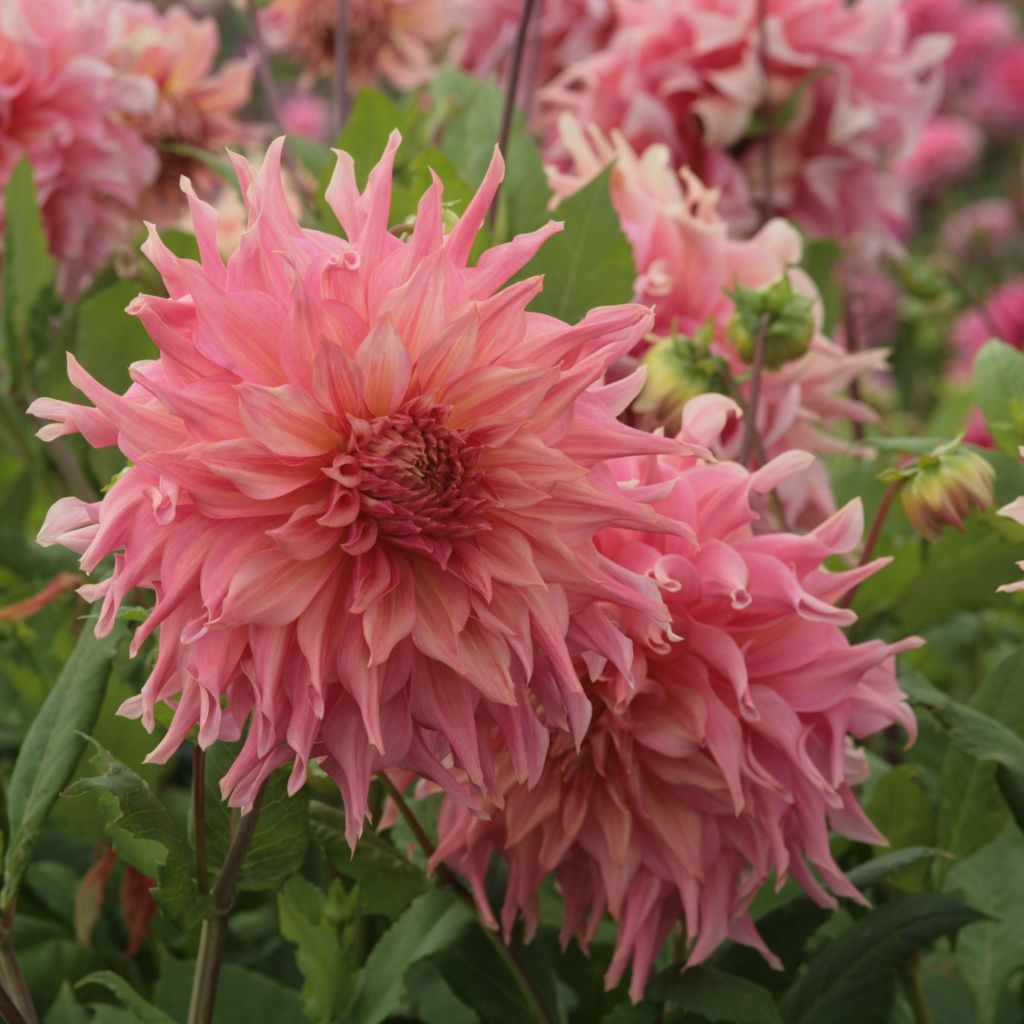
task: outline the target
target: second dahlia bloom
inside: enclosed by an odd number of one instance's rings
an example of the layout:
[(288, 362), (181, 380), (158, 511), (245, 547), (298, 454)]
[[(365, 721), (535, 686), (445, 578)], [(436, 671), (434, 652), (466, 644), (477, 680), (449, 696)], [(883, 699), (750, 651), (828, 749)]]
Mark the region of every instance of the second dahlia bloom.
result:
[[(766, 17), (767, 83), (762, 69), (758, 0), (696, 0), (687, 4), (661, 0), (617, 0), (617, 26), (606, 48), (568, 70), (547, 89), (547, 102), (607, 131), (618, 128), (638, 150), (658, 141), (669, 147), (676, 166), (685, 165), (732, 198), (728, 214), (733, 225), (746, 231), (758, 222), (754, 203), (742, 204), (744, 188), (764, 205), (766, 188), (762, 137), (750, 134), (766, 95), (775, 111), (791, 106), (790, 116), (772, 132), (772, 209), (792, 219), (809, 233), (857, 241), (865, 251), (879, 246), (903, 215), (905, 197), (890, 169), (908, 151), (941, 97), (941, 67), (945, 41), (929, 35), (910, 41), (899, 5), (891, 0), (768, 0)], [(558, 160), (564, 156), (553, 139), (550, 153)]]
[(933, 195), (970, 173), (978, 163), (984, 144), (983, 133), (973, 122), (960, 117), (939, 116), (932, 119), (924, 128), (912, 153), (898, 165), (898, 171), (917, 197)]
[[(859, 807), (853, 787), (867, 776), (866, 761), (854, 742), (897, 723), (913, 738), (916, 721), (895, 680), (893, 656), (917, 641), (849, 643), (842, 629), (856, 617), (836, 604), (851, 587), (880, 568), (882, 560), (845, 572), (826, 572), (824, 559), (853, 550), (862, 532), (862, 510), (855, 502), (807, 535), (755, 533), (752, 499), (807, 462), (801, 453), (791, 453), (751, 474), (737, 464), (673, 457), (622, 460), (615, 475), (643, 487), (673, 487), (657, 506), (666, 515), (693, 526), (695, 540), (609, 530), (598, 535), (598, 547), (612, 560), (657, 582), (673, 618), (668, 640), (637, 631), (631, 683), (611, 661), (588, 658), (588, 694), (594, 706), (592, 725), (581, 747), (557, 735), (541, 780), (533, 790), (515, 782), (503, 759), (498, 763), (505, 803), (484, 820), (449, 800), (442, 804), (435, 864), (442, 861), (469, 878), (484, 920), (497, 927), (483, 884), (490, 859), (501, 856), (509, 869), (501, 920), (506, 935), (521, 914), (530, 937), (539, 923), (539, 886), (552, 873), (564, 899), (563, 944), (574, 936), (586, 947), (607, 910), (617, 923), (617, 940), (605, 985), (614, 987), (631, 964), (630, 997), (639, 1000), (659, 950), (677, 922), (685, 924), (689, 966), (706, 960), (726, 937), (755, 948), (775, 964), (748, 912), (756, 893), (771, 876), (779, 888), (791, 877), (820, 905), (835, 906), (835, 895), (861, 899), (830, 853), (829, 829), (861, 842), (885, 843)], [(719, 396), (702, 396), (685, 406), (683, 430), (688, 440), (712, 446), (730, 414), (731, 403)]]
[(217, 180), (201, 161), (167, 151), (168, 144), (180, 144), (217, 152), (253, 137), (253, 130), (239, 122), (238, 115), (251, 97), (253, 65), (248, 59), (232, 59), (215, 69), (221, 39), (214, 17), (196, 19), (183, 6), (175, 5), (162, 12), (146, 0), (116, 0), (105, 8), (109, 46), (107, 59), (121, 71), (148, 78), (156, 87), (156, 106), (133, 120), (144, 137), (161, 153), (160, 177), (146, 197), (145, 216), (163, 223), (173, 219), (183, 205), (179, 182), (182, 174), (211, 187)]
[[(432, 76), (438, 54), (454, 30), (452, 0), (350, 0), (348, 5), (349, 83), (352, 89), (375, 87), (379, 77), (398, 89), (409, 89), (427, 82)], [(287, 53), (302, 65), (305, 76), (330, 74), (333, 68), (335, 32), (338, 6), (336, 0), (273, 0), (261, 14), (270, 45)]]
[[(1019, 524), (1024, 527), (1024, 496), (1021, 496), (999, 510), (999, 514)], [(1014, 583), (1002, 585), (997, 589), (1001, 592), (1011, 593), (1024, 591), (1024, 579)], [(1024, 569), (1024, 561), (1017, 562), (1018, 568)], [(1024, 459), (1024, 447), (1020, 447), (1019, 454)]]
[(245, 743), (221, 786), (234, 805), (247, 806), (273, 769), (292, 761), (291, 790), (301, 787), (314, 757), (336, 779), (344, 795), (350, 843), (360, 834), (371, 774), (395, 765), (433, 779), (471, 800), (476, 790), (495, 791), (494, 736), (523, 782), (537, 781), (544, 764), (549, 728), (563, 728), (580, 741), (591, 711), (566, 645), (570, 620), (589, 629), (594, 653), (621, 661), (624, 638), (594, 601), (629, 607), (656, 630), (665, 612), (652, 582), (609, 561), (594, 545), (593, 534), (606, 525), (658, 528), (645, 493), (620, 487), (603, 460), (629, 453), (679, 451), (680, 442), (627, 428), (615, 418), (643, 383), (638, 378), (602, 386), (606, 368), (634, 347), (650, 325), (650, 312), (636, 305), (596, 309), (575, 327), (525, 309), (543, 283), (536, 277), (502, 288), (559, 226), (553, 224), (482, 253), (470, 267), (470, 251), (504, 171), (496, 154), (480, 189), (452, 230), (445, 234), (440, 180), (422, 197), (412, 233), (402, 240), (388, 231), (396, 132), (360, 194), (351, 158), (342, 152), (327, 197), (349, 240), (298, 227), (282, 191), (278, 139), (258, 175), (235, 158), (250, 225), (225, 266), (218, 253), (215, 210), (188, 192), (202, 263), (176, 258), (153, 233), (144, 249), (162, 276), (170, 297), (141, 296), (131, 305), (161, 352), (158, 359), (132, 365), (133, 384), (123, 396), (107, 391), (69, 355), (70, 379), (94, 405), (38, 400), (31, 411), (54, 422), (40, 432), (45, 439), (79, 431), (92, 446), (117, 445), (131, 464), (96, 504), (65, 498), (52, 508), (39, 539), (77, 550), (88, 573), (113, 552), (114, 574), (84, 592), (102, 604), (97, 630), (110, 630), (122, 599), (135, 586), (154, 591), (155, 607), (133, 638), (134, 651), (159, 626), (159, 657), (144, 689), (122, 709), (152, 727), (158, 702), (174, 707), (173, 723), (150, 759), (165, 761), (196, 726), (200, 746), (245, 735)]
[(18, 160), (25, 156), (30, 164), (51, 252), (59, 262), (58, 286), (63, 296), (74, 297), (119, 248), (128, 244), (137, 230), (137, 211), (141, 194), (153, 182), (158, 170), (158, 157), (128, 120), (152, 111), (155, 99), (151, 83), (136, 75), (118, 74), (105, 62), (109, 33), (93, 7), (82, 0), (6, 0), (0, 7), (0, 239), (3, 225), (2, 192)]
[[(736, 240), (718, 210), (719, 192), (704, 185), (689, 169), (674, 172), (667, 148), (655, 143), (639, 156), (618, 132), (608, 141), (594, 125), (585, 130), (567, 115), (560, 123), (562, 142), (572, 161), (569, 171), (551, 171), (551, 182), (557, 197), (566, 198), (612, 162), (611, 197), (637, 264), (634, 298), (654, 307), (656, 335), (695, 334), (709, 321), (714, 326), (712, 351), (726, 360), (735, 376), (750, 370), (725, 331), (735, 307), (729, 292), (739, 286), (762, 290), (788, 273), (796, 290), (814, 299), (815, 335), (806, 354), (764, 374), (757, 426), (769, 457), (796, 448), (820, 452), (844, 450), (846, 444), (828, 433), (836, 424), (850, 420), (869, 423), (875, 417), (870, 407), (847, 396), (852, 382), (885, 369), (887, 353), (875, 347), (851, 354), (821, 334), (821, 307), (812, 281), (795, 266), (802, 258), (802, 242), (793, 224), (775, 217), (750, 239)], [(825, 468), (816, 463), (808, 472), (785, 482), (780, 489), (792, 525), (815, 525), (835, 509)], [(743, 431), (732, 423), (719, 440), (721, 455), (736, 456)]]

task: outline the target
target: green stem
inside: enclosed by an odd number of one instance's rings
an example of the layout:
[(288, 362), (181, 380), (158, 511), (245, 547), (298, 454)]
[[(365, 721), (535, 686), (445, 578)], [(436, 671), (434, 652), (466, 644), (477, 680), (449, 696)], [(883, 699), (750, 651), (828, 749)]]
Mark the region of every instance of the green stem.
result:
[(900, 973), (900, 978), (912, 1010), (915, 1021), (919, 1024), (935, 1024), (928, 1004), (922, 981), (920, 966), (921, 958), (919, 953), (901, 966)]
[(764, 373), (767, 334), (772, 321), (770, 315), (766, 313), (761, 318), (755, 339), (754, 359), (752, 368), (750, 397), (747, 406), (744, 429), (738, 460), (745, 468), (748, 464), (758, 435), (757, 428), (757, 415), (759, 407), (762, 381)]
[(211, 1024), (212, 1020), (227, 933), (228, 919), (235, 902), (238, 879), (254, 835), (266, 786), (260, 788), (250, 812), (244, 816), (233, 836), (224, 862), (212, 891), (214, 915), (203, 924), (195, 970), (187, 1024)]
[[(481, 924), (482, 930), (517, 982), (534, 1019), (542, 1024), (554, 1024), (554, 1018), (544, 1003), (543, 998), (515, 950), (511, 948), (491, 929)], [(378, 776), (385, 790), (410, 828), (422, 850), (428, 859), (435, 853), (435, 847), (431, 839), (398, 789), (382, 771)], [(472, 895), (446, 865), (441, 864), (436, 871), (444, 884), (476, 913), (477, 909)]]
[(194, 819), (195, 864), (197, 887), (200, 893), (205, 895), (209, 890), (209, 885), (207, 853), (206, 806), (205, 793), (205, 752), (196, 741), (193, 751), (193, 767), (192, 788)]

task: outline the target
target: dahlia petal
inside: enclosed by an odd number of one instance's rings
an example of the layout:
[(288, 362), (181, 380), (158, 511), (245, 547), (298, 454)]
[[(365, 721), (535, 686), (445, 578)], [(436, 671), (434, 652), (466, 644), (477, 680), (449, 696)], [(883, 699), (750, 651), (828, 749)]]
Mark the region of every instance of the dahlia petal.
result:
[(342, 437), (325, 422), (323, 412), (308, 394), (293, 385), (282, 385), (272, 388), (243, 382), (238, 388), (239, 407), (243, 423), (252, 437), (264, 444), (272, 453), (287, 457), (314, 457), (342, 446)]
[(328, 555), (304, 561), (296, 561), (283, 551), (273, 549), (259, 552), (245, 562), (233, 575), (219, 615), (211, 624), (226, 627), (243, 623), (278, 626), (295, 621), (305, 610), (337, 566), (336, 558)]
[(412, 370), (410, 358), (404, 344), (389, 321), (383, 319), (367, 336), (356, 353), (355, 362), (361, 372), (363, 381), (363, 399), (368, 410), (374, 415), (385, 415), (395, 410), (403, 399), (409, 386)]

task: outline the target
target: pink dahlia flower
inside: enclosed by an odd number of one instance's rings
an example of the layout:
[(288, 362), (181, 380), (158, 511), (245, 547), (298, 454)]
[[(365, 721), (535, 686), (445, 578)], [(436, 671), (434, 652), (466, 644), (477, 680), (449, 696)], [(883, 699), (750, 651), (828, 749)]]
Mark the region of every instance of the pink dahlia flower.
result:
[(1000, 286), (985, 300), (984, 309), (971, 309), (961, 315), (953, 325), (951, 336), (954, 348), (953, 373), (962, 376), (969, 375), (976, 355), (988, 340), (995, 337), (1018, 349), (1024, 350), (1024, 278), (1016, 278)]
[(238, 114), (250, 100), (254, 65), (247, 59), (230, 60), (214, 69), (221, 41), (215, 18), (195, 19), (183, 6), (175, 5), (162, 12), (146, 0), (116, 0), (105, 9), (108, 25), (109, 51), (106, 57), (116, 69), (151, 79), (158, 95), (155, 108), (134, 120), (142, 135), (160, 151), (161, 167), (159, 179), (147, 197), (145, 214), (161, 223), (174, 219), (183, 205), (179, 182), (183, 173), (212, 191), (217, 179), (200, 160), (170, 152), (166, 147), (175, 144), (213, 151), (253, 138), (253, 130), (238, 121)]
[[(427, 81), (433, 76), (436, 59), (455, 28), (451, 0), (350, 0), (348, 7), (349, 85), (354, 89), (375, 86), (381, 78), (398, 89), (410, 89)], [(264, 27), (271, 45), (286, 52), (303, 66), (305, 77), (332, 73), (334, 58), (334, 38), (338, 6), (336, 0), (273, 0), (262, 13)]]
[(971, 112), (993, 131), (1015, 135), (1024, 129), (1024, 37), (1019, 36), (1013, 44), (1007, 47), (987, 69), (971, 103)]
[[(151, 83), (138, 76), (117, 74), (104, 60), (108, 45), (106, 28), (92, 6), (78, 0), (8, 0), (0, 6), (0, 190), (5, 187), (16, 163), (24, 156), (31, 165), (50, 249), (59, 262), (59, 289), (65, 297), (75, 296), (118, 249), (129, 244), (137, 228), (136, 213), (141, 193), (154, 181), (159, 159), (127, 119), (151, 111), (156, 100)], [(2, 234), (2, 195), (0, 191), (0, 238)]]
[(912, 153), (898, 165), (898, 171), (916, 197), (933, 195), (969, 174), (978, 163), (984, 144), (984, 137), (978, 126), (962, 117), (939, 116), (932, 119), (924, 128)]
[[(1024, 527), (1024, 496), (1021, 496), (999, 510), (999, 514), (1012, 520)], [(1000, 586), (998, 591), (1010, 593), (1024, 591), (1024, 579), (1017, 582)], [(1020, 447), (1019, 452), (1020, 456), (1024, 459), (1024, 447)], [(1024, 569), (1024, 561), (1017, 562), (1018, 568)]]
[[(580, 747), (555, 734), (543, 776), (532, 790), (516, 781), (504, 757), (497, 763), (505, 800), (486, 820), (447, 799), (442, 806), (435, 864), (442, 861), (468, 878), (485, 921), (497, 928), (483, 883), (494, 853), (508, 864), (508, 882), (500, 919), (507, 936), (519, 914), (531, 936), (539, 923), (539, 884), (553, 873), (564, 899), (563, 944), (573, 935), (586, 947), (607, 909), (618, 925), (615, 952), (605, 980), (613, 988), (631, 963), (630, 997), (639, 1000), (658, 951), (678, 920), (685, 923), (689, 966), (704, 961), (726, 937), (755, 948), (775, 964), (748, 913), (756, 892), (772, 876), (777, 887), (792, 877), (821, 906), (835, 906), (834, 895), (862, 899), (831, 856), (828, 829), (862, 842), (885, 843), (859, 807), (853, 788), (868, 774), (864, 758), (853, 742), (896, 723), (913, 738), (916, 721), (895, 680), (894, 655), (917, 641), (850, 643), (842, 630), (856, 617), (835, 604), (851, 587), (880, 568), (882, 560), (842, 573), (825, 570), (826, 558), (853, 550), (862, 531), (862, 507), (855, 501), (808, 535), (755, 533), (751, 500), (810, 458), (793, 452), (752, 474), (738, 465), (675, 457), (622, 461), (614, 468), (619, 479), (642, 487), (673, 488), (657, 505), (664, 514), (693, 527), (697, 540), (610, 530), (599, 533), (598, 546), (613, 562), (656, 581), (673, 618), (668, 640), (637, 632), (631, 682), (611, 662), (589, 658), (587, 691), (594, 708), (591, 727)], [(731, 409), (721, 396), (703, 396), (686, 405), (683, 435), (712, 447)]]
[(94, 405), (39, 399), (31, 412), (54, 422), (40, 431), (44, 440), (79, 431), (92, 446), (117, 445), (131, 464), (97, 504), (63, 498), (50, 512), (39, 538), (80, 552), (86, 573), (114, 552), (114, 574), (85, 592), (102, 603), (97, 632), (109, 631), (125, 594), (137, 586), (154, 590), (156, 602), (132, 647), (160, 628), (159, 657), (141, 693), (122, 708), (152, 728), (158, 702), (175, 707), (173, 723), (149, 759), (165, 761), (196, 726), (201, 746), (245, 735), (244, 747), (221, 784), (226, 798), (245, 807), (274, 768), (294, 761), (290, 789), (302, 787), (310, 759), (318, 759), (344, 793), (350, 842), (360, 834), (371, 773), (397, 765), (472, 797), (448, 770), (454, 763), (473, 789), (497, 793), (492, 734), (524, 783), (539, 779), (552, 727), (582, 739), (591, 711), (566, 645), (570, 622), (591, 637), (593, 650), (622, 663), (624, 639), (602, 611), (621, 603), (656, 629), (665, 612), (652, 582), (609, 561), (594, 545), (593, 534), (609, 524), (652, 529), (660, 522), (640, 492), (619, 486), (603, 460), (628, 453), (678, 451), (682, 442), (628, 428), (615, 419), (641, 386), (639, 376), (604, 387), (602, 376), (650, 328), (651, 314), (639, 305), (596, 309), (575, 327), (525, 309), (543, 283), (537, 276), (501, 289), (559, 226), (554, 224), (468, 259), (504, 170), (498, 154), (458, 224), (445, 234), (440, 180), (425, 193), (406, 241), (389, 232), (393, 161), (399, 140), (396, 132), (360, 195), (351, 158), (342, 152), (326, 196), (349, 240), (299, 227), (287, 206), (279, 172), (283, 139), (274, 143), (258, 176), (240, 157), (234, 161), (249, 213), (249, 227), (225, 267), (217, 251), (215, 211), (188, 190), (202, 263), (176, 258), (153, 233), (143, 249), (162, 275), (169, 297), (141, 296), (131, 306), (161, 352), (158, 359), (132, 365), (133, 384), (123, 396), (107, 391), (69, 355), (69, 377)]
[[(667, 147), (655, 143), (639, 156), (618, 132), (609, 143), (594, 125), (584, 132), (574, 119), (564, 116), (560, 125), (562, 142), (573, 163), (569, 172), (551, 171), (551, 183), (559, 199), (572, 194), (614, 160), (610, 193), (638, 268), (633, 297), (655, 309), (655, 332), (694, 334), (709, 319), (715, 327), (713, 350), (728, 361), (735, 376), (749, 371), (725, 330), (735, 308), (727, 292), (739, 286), (761, 290), (788, 273), (797, 289), (814, 298), (817, 330), (806, 355), (764, 374), (758, 413), (759, 432), (769, 457), (796, 447), (819, 452), (844, 450), (847, 443), (829, 435), (829, 428), (846, 421), (871, 422), (875, 417), (870, 407), (847, 397), (852, 382), (885, 369), (887, 352), (876, 348), (852, 354), (830, 341), (819, 331), (822, 313), (813, 284), (796, 266), (802, 257), (802, 242), (794, 226), (776, 217), (748, 240), (735, 240), (717, 208), (720, 193), (705, 186), (689, 169), (674, 172)], [(835, 509), (825, 468), (816, 463), (808, 472), (785, 482), (780, 489), (791, 523), (814, 526)], [(731, 424), (720, 440), (720, 453), (731, 458), (738, 453), (742, 430)]]
[[(618, 27), (604, 50), (570, 68), (547, 89), (547, 102), (607, 131), (617, 127), (638, 150), (658, 141), (668, 146), (677, 165), (687, 165), (707, 183), (728, 190), (741, 172), (756, 199), (765, 204), (763, 141), (749, 134), (767, 90), (774, 110), (792, 107), (788, 121), (773, 132), (771, 208), (797, 221), (808, 233), (859, 240), (866, 248), (876, 247), (903, 214), (904, 196), (890, 166), (908, 151), (940, 99), (944, 40), (931, 36), (909, 42), (900, 6), (890, 0), (768, 0), (766, 25), (768, 81), (766, 91), (760, 55), (757, 0), (700, 0), (682, 5), (663, 0), (618, 0)], [(750, 206), (741, 217), (737, 204), (734, 225), (744, 230), (756, 222), (756, 211)], [(551, 155), (562, 157), (556, 143)]]

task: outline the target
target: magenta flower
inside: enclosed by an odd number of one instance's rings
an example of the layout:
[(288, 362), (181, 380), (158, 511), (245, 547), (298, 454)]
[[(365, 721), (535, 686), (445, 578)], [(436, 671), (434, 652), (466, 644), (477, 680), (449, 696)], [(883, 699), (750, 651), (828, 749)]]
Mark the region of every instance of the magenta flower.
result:
[[(524, 783), (538, 780), (552, 727), (582, 739), (591, 711), (566, 645), (569, 621), (590, 632), (594, 652), (620, 659), (625, 640), (603, 611), (621, 604), (655, 628), (666, 616), (653, 583), (609, 561), (593, 544), (594, 532), (610, 525), (657, 528), (646, 494), (619, 486), (603, 460), (631, 453), (678, 452), (681, 442), (627, 428), (615, 419), (641, 386), (640, 377), (603, 387), (605, 369), (635, 345), (650, 326), (651, 314), (639, 305), (595, 309), (576, 327), (524, 310), (543, 284), (536, 276), (501, 289), (559, 226), (555, 223), (484, 252), (469, 266), (470, 249), (504, 171), (499, 155), (456, 226), (445, 235), (440, 180), (422, 197), (412, 233), (404, 241), (388, 231), (392, 168), (399, 138), (396, 132), (360, 195), (351, 158), (342, 152), (327, 197), (350, 241), (298, 227), (281, 190), (279, 139), (256, 177), (239, 157), (234, 163), (249, 209), (249, 227), (225, 267), (217, 251), (214, 210), (188, 191), (203, 263), (176, 258), (153, 233), (143, 248), (161, 273), (170, 297), (141, 296), (130, 305), (160, 350), (159, 358), (132, 366), (133, 384), (123, 397), (106, 390), (69, 356), (70, 379), (96, 407), (43, 399), (31, 411), (55, 422), (40, 431), (44, 440), (78, 431), (94, 446), (117, 445), (131, 463), (97, 504), (64, 499), (53, 506), (39, 539), (78, 550), (88, 573), (114, 552), (114, 574), (85, 591), (103, 603), (97, 630), (109, 631), (121, 602), (134, 586), (154, 590), (156, 606), (134, 637), (133, 650), (160, 627), (159, 658), (141, 694), (122, 708), (152, 729), (157, 702), (175, 707), (173, 724), (149, 759), (165, 761), (196, 726), (202, 747), (246, 733), (244, 747), (221, 786), (234, 804), (246, 806), (270, 771), (292, 760), (291, 790), (302, 786), (309, 760), (318, 759), (344, 792), (350, 842), (359, 834), (372, 772), (402, 766), (472, 798), (471, 790), (497, 791), (492, 732)], [(454, 781), (452, 763), (469, 784)]]
[[(631, 682), (614, 662), (588, 657), (588, 694), (594, 706), (593, 723), (581, 747), (556, 734), (541, 781), (533, 790), (515, 781), (505, 759), (498, 761), (505, 803), (486, 820), (445, 799), (436, 857), (469, 878), (483, 918), (497, 927), (483, 886), (492, 855), (503, 857), (510, 873), (500, 919), (507, 935), (520, 914), (530, 936), (539, 924), (539, 884), (553, 872), (564, 899), (563, 944), (574, 936), (586, 947), (607, 909), (618, 925), (615, 951), (605, 982), (613, 988), (631, 963), (630, 997), (640, 999), (656, 955), (677, 920), (685, 922), (689, 965), (703, 962), (726, 937), (755, 948), (775, 964), (748, 913), (754, 896), (770, 875), (780, 887), (791, 876), (822, 906), (835, 906), (834, 896), (862, 899), (831, 856), (828, 829), (862, 842), (884, 843), (858, 804), (852, 787), (867, 776), (866, 761), (854, 742), (897, 722), (913, 738), (915, 719), (896, 682), (892, 657), (918, 641), (849, 643), (842, 631), (856, 616), (835, 603), (849, 589), (881, 567), (882, 560), (843, 573), (824, 570), (825, 558), (852, 551), (862, 532), (862, 511), (856, 501), (806, 536), (755, 533), (751, 501), (810, 458), (794, 451), (752, 474), (738, 465), (670, 456), (619, 462), (615, 475), (642, 487), (673, 488), (657, 507), (668, 516), (693, 527), (697, 539), (605, 530), (597, 545), (613, 561), (656, 582), (673, 616), (670, 637), (653, 636), (627, 615), (622, 623), (637, 644)], [(702, 396), (685, 406), (684, 436), (711, 447), (734, 407), (722, 396)]]
[(898, 171), (916, 197), (933, 196), (970, 173), (977, 165), (984, 147), (984, 136), (976, 124), (962, 117), (938, 116), (930, 120), (924, 127), (912, 153), (899, 164)]
[[(116, 73), (105, 61), (109, 40), (103, 19), (95, 17), (91, 7), (76, 0), (6, 0), (0, 7), (0, 190), (5, 187), (16, 163), (24, 156), (31, 166), (50, 248), (59, 263), (58, 287), (63, 295), (73, 298), (118, 249), (130, 243), (138, 227), (137, 210), (141, 193), (154, 181), (159, 165), (157, 156), (127, 120), (152, 111), (156, 98), (151, 82), (139, 76)], [(0, 233), (4, 220), (0, 194)]]

